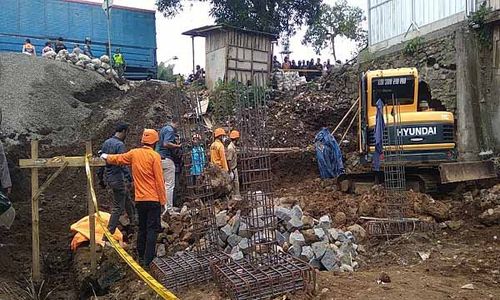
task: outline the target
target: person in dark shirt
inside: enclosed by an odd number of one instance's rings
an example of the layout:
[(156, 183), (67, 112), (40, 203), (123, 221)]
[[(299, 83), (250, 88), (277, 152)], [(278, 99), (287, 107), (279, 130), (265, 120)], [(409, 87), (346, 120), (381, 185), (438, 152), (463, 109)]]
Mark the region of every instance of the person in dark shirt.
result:
[(85, 38), (85, 42), (83, 52), (83, 54), (88, 56), (89, 58), (93, 58), (93, 54), (91, 48), (91, 41), (89, 37)]
[(321, 59), (319, 58), (317, 58), (317, 61), (315, 65), (315, 69), (317, 69), (319, 71), (323, 71), (323, 66), (321, 62)]
[(291, 65), (291, 69), (296, 69), (297, 68), (297, 64), (296, 64), (295, 60), (292, 60)]
[(63, 38), (61, 37), (59, 37), (56, 42), (55, 45), (55, 49), (54, 49), (56, 53), (58, 53), (62, 50), (64, 49), (65, 50), (67, 49), (63, 41)]
[(157, 150), (161, 157), (162, 166), (165, 184), (166, 201), (164, 213), (169, 212), (173, 209), (174, 205), (173, 201), (174, 197), (176, 170), (175, 160), (178, 149), (182, 148), (181, 144), (176, 141), (176, 130), (178, 122), (177, 118), (172, 118), (160, 131), (159, 138), (159, 142), (157, 146)]
[[(132, 187), (132, 177), (128, 166), (120, 166), (107, 164), (104, 168), (102, 181), (112, 189), (114, 198), (111, 216), (108, 225), (108, 229), (113, 235), (119, 222), (119, 219), (124, 209), (127, 213), (131, 224), (136, 224), (135, 208), (132, 200), (130, 196), (130, 191)], [(116, 126), (115, 134), (104, 142), (101, 149), (102, 153), (111, 154), (121, 154), (126, 152), (124, 141), (127, 135), (129, 124), (121, 123)]]
[(278, 61), (277, 56), (273, 56), (273, 63), (272, 61), (273, 69), (275, 69), (276, 70), (281, 68), (281, 63)]
[(314, 68), (315, 62), (314, 64), (314, 59), (311, 59), (308, 63), (308, 69), (309, 69), (313, 70)]

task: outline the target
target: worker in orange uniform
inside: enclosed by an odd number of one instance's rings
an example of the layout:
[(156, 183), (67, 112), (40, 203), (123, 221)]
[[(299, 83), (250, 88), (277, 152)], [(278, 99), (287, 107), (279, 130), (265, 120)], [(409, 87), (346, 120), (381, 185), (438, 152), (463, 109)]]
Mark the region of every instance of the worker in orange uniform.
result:
[(226, 157), (231, 176), (233, 180), (233, 189), (232, 193), (233, 195), (233, 199), (237, 200), (241, 199), (239, 185), (239, 180), (237, 166), (237, 147), (240, 137), (240, 133), (236, 130), (232, 130), (229, 135), (231, 141), (228, 146), (227, 149)]
[(210, 147), (210, 157), (211, 163), (217, 166), (228, 173), (229, 170), (226, 158), (224, 144), (224, 139), (226, 136), (226, 131), (222, 128), (217, 128), (214, 132), (214, 141)]
[(122, 154), (102, 154), (101, 158), (105, 159), (108, 164), (121, 165), (131, 165), (132, 174), (135, 187), (135, 195), (136, 207), (139, 219), (139, 229), (137, 241), (137, 249), (139, 256), (139, 262), (144, 266), (149, 266), (155, 256), (156, 241), (158, 233), (161, 229), (161, 208), (166, 202), (166, 196), (164, 188), (164, 181), (160, 155), (155, 150), (155, 145), (159, 140), (159, 136), (155, 129), (145, 129), (141, 141), (143, 145), (141, 148), (136, 148)]

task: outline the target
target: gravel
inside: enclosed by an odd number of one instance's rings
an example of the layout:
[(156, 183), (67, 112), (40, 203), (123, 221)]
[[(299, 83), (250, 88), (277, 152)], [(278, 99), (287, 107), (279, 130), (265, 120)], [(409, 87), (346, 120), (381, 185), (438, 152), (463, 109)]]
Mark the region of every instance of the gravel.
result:
[(113, 85), (109, 83), (98, 73), (82, 69), (67, 63), (45, 59), (40, 57), (32, 57), (17, 53), (0, 53), (0, 104), (3, 110), (2, 131), (7, 138), (6, 142), (11, 145), (16, 144), (24, 140), (33, 138), (50, 140), (52, 145), (63, 145), (77, 141), (79, 137), (78, 129), (81, 122), (90, 116), (91, 110), (85, 102), (79, 101), (79, 97), (97, 89), (116, 89)]

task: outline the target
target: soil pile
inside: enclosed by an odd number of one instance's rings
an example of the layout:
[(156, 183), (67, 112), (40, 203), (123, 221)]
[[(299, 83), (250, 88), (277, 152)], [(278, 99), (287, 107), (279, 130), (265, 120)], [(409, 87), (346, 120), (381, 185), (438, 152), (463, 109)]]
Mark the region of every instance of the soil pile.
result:
[(0, 56), (0, 101), (3, 112), (2, 130), (7, 137), (7, 144), (18, 144), (32, 138), (43, 139), (48, 139), (52, 145), (60, 145), (75, 142), (79, 139), (79, 124), (87, 118), (93, 112), (87, 103), (101, 100), (97, 97), (81, 97), (91, 92), (95, 95), (97, 91), (105, 90), (108, 95), (118, 91), (118, 89), (97, 73), (81, 69), (66, 63), (28, 56), (23, 54), (3, 53)]
[[(323, 127), (328, 127), (331, 131), (335, 128), (358, 97), (357, 82), (357, 66), (348, 64), (337, 69), (313, 82), (300, 86), (296, 91), (284, 92), (276, 91), (271, 97), (269, 113), (269, 126), (271, 138), (271, 147), (289, 147), (311, 145), (317, 132)], [(335, 136), (339, 139), (348, 126), (353, 117), (349, 117), (343, 124), (336, 133), (341, 136)], [(349, 138), (351, 144), (355, 144), (355, 139)], [(350, 131), (353, 135), (355, 132), (355, 126)]]
[[(24, 111), (20, 118), (23, 122), (16, 123), (10, 121), (6, 124), (18, 126), (14, 138), (25, 132), (25, 139), (20, 139), (18, 145), (12, 145), (6, 153), (12, 165), (16, 165), (19, 158), (28, 158), (29, 138), (40, 138), (40, 157), (52, 157), (58, 155), (83, 155), (85, 147), (85, 140), (92, 139), (95, 155), (105, 139), (111, 136), (118, 121), (128, 122), (131, 130), (125, 143), (128, 149), (139, 145), (144, 127), (159, 129), (163, 125), (170, 112), (171, 103), (179, 95), (172, 86), (150, 82), (136, 83), (128, 92), (122, 92), (113, 88), (102, 89), (100, 83), (107, 84), (98, 73), (75, 69), (86, 89), (78, 89), (78, 96), (88, 100), (92, 99), (92, 104), (74, 100), (79, 103), (76, 111), (85, 113), (70, 116), (62, 116), (68, 107), (64, 101), (54, 106), (64, 112), (53, 110), (49, 116), (50, 106), (44, 106), (41, 112), (38, 107), (29, 113), (25, 107), (34, 101), (42, 101), (38, 98), (16, 98), (20, 103), (16, 104), (18, 108), (24, 107)], [(68, 168), (55, 180), (40, 199), (40, 235), (42, 266), (46, 289), (56, 288), (50, 299), (75, 299), (75, 284), (77, 280), (72, 269), (72, 255), (69, 249), (72, 236), (69, 231), (69, 226), (87, 213), (86, 179), (83, 168)], [(10, 231), (0, 229), (0, 269), (4, 271), (0, 275), (0, 281), (23, 280), (23, 277), (29, 278), (31, 263), (31, 206), (29, 200), (29, 171), (11, 170), (14, 184), (12, 199), (17, 213), (17, 217)], [(37, 115), (34, 119), (49, 126), (64, 121), (74, 134), (69, 136), (58, 131), (50, 132), (32, 132), (27, 121), (31, 121), (31, 114)], [(48, 69), (54, 68), (56, 78), (62, 78), (68, 68), (73, 69), (64, 63), (40, 59), (40, 64), (48, 64)], [(111, 193), (96, 186), (101, 210), (110, 212)], [(75, 90), (67, 91), (67, 82), (55, 81), (62, 85), (52, 93), (61, 93), (57, 99), (74, 96)], [(53, 170), (41, 170), (40, 175), (40, 184), (44, 182)], [(45, 88), (31, 86), (33, 93), (45, 95)], [(2, 93), (9, 93), (10, 98), (13, 94), (6, 90), (2, 81)], [(98, 84), (90, 86), (85, 84), (95, 79)], [(33, 59), (21, 57), (20, 60), (26, 63), (25, 59)], [(34, 63), (34, 69), (41, 67)], [(15, 101), (13, 97), (7, 101)]]

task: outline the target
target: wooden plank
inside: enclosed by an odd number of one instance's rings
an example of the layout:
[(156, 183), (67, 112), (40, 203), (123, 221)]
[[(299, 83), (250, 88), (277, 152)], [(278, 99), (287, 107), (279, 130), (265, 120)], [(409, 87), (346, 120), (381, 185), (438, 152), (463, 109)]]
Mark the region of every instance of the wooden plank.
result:
[(38, 190), (37, 193), (33, 196), (32, 201), (38, 201), (38, 199), (41, 195), (55, 179), (65, 168), (68, 164), (68, 162), (65, 162), (61, 167), (46, 180)]
[[(93, 204), (92, 196), (91, 191), (91, 186), (87, 180), (87, 190), (88, 206), (89, 220), (90, 242), (91, 266), (91, 270), (92, 274), (95, 274), (97, 269), (96, 244), (95, 235), (95, 208)], [(92, 145), (89, 140), (86, 144), (86, 156), (92, 156)]]
[[(31, 179), (32, 199), (35, 199), (31, 202), (32, 214), (32, 276), (34, 282), (38, 282), (41, 280), (40, 255), (39, 232), (39, 205), (38, 198), (35, 198), (38, 190), (39, 185), (38, 176), (38, 169), (34, 168), (31, 171)], [(31, 158), (36, 160), (38, 157), (38, 140), (32, 140), (31, 145)]]
[[(69, 162), (67, 166), (72, 167), (81, 167), (85, 166), (85, 160), (83, 156), (68, 156), (59, 156), (51, 158), (33, 158), (33, 155), (31, 159), (20, 159), (19, 164), (20, 168), (32, 168), (36, 169), (43, 168), (59, 168), (64, 165), (65, 162)], [(93, 167), (105, 166), (106, 165), (105, 161), (99, 158), (92, 158), (89, 164)]]

